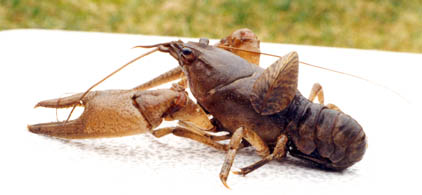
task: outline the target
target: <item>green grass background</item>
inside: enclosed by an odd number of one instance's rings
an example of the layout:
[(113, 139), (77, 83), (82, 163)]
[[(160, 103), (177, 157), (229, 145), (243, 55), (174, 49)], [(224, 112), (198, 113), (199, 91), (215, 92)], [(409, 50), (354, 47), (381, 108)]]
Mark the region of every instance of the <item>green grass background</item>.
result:
[(231, 1), (213, 0), (176, 0), (172, 1), (152, 0), (0, 0), (0, 30), (23, 28), (64, 29), (68, 30), (112, 32), (196, 37), (222, 38), (236, 29), (246, 27), (256, 32), (262, 41), (272, 42), (373, 49), (412, 52), (422, 52), (422, 0), (286, 0), (264, 0), (258, 1), (236, 0)]

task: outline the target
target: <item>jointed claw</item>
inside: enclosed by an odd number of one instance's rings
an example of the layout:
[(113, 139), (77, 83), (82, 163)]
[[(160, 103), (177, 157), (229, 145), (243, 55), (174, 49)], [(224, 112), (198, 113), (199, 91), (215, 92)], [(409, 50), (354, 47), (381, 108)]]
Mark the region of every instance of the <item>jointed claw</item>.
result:
[(75, 105), (85, 107), (84, 111), (79, 118), (65, 122), (58, 122), (44, 123), (32, 125), (28, 125), (28, 130), (34, 133), (64, 138), (68, 138), (72, 139), (77, 138), (88, 138), (111, 137), (130, 135), (140, 133), (144, 133), (149, 130), (148, 123), (134, 104), (134, 100), (133, 98), (136, 92), (131, 90), (109, 90), (105, 91), (93, 91), (89, 93), (80, 102), (81, 93), (67, 97), (42, 101), (38, 103), (35, 107), (59, 108), (68, 108)]

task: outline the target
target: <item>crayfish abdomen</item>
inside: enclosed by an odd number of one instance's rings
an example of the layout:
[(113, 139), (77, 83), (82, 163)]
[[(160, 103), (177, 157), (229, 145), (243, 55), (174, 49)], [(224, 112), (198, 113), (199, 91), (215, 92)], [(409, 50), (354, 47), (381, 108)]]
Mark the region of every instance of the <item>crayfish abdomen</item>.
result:
[(287, 118), (290, 122), (287, 126), (285, 131), (289, 137), (288, 150), (291, 155), (300, 158), (312, 161), (325, 168), (336, 170), (342, 170), (361, 160), (365, 152), (367, 145), (367, 138), (361, 126), (354, 119), (340, 111), (336, 110), (330, 109), (320, 104), (313, 103), (297, 92), (296, 96), (288, 108), (279, 113), (279, 117)]

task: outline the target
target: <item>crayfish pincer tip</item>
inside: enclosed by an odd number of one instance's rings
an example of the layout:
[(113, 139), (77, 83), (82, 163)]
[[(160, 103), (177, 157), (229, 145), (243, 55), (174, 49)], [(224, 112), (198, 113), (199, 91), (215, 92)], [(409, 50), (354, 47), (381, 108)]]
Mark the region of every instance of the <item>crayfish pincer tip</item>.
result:
[(220, 175), (220, 179), (223, 184), (227, 189), (231, 189), (226, 182), (227, 178), (222, 175)]
[(29, 131), (33, 133), (37, 133), (39, 129), (40, 128), (36, 128), (36, 126), (32, 125), (27, 125), (28, 132)]
[(38, 102), (34, 107), (34, 109), (40, 107), (44, 106), (43, 105), (42, 102)]
[(240, 170), (236, 171), (232, 171), (232, 173), (237, 175), (244, 176), (246, 175)]

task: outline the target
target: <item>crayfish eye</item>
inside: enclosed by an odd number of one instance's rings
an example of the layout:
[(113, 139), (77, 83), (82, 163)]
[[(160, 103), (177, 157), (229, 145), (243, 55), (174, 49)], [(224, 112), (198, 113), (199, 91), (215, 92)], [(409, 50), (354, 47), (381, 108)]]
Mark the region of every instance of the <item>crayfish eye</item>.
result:
[(189, 48), (183, 48), (182, 51), (183, 55), (188, 55), (192, 54), (192, 50)]

